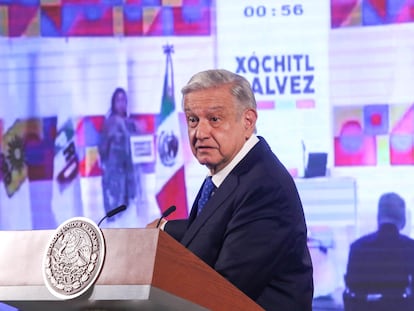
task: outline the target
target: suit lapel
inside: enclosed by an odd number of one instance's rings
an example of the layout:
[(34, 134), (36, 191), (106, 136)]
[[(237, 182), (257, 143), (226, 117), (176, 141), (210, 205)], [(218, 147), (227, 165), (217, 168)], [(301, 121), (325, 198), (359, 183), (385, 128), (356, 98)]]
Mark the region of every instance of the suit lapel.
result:
[(217, 209), (222, 208), (223, 203), (235, 190), (238, 184), (238, 176), (231, 174), (229, 174), (221, 185), (217, 189), (214, 194), (208, 201), (204, 207), (200, 215), (196, 216), (197, 210), (197, 204), (200, 194), (198, 194), (196, 199), (193, 205), (189, 218), (190, 224), (181, 242), (184, 246), (188, 246), (188, 245), (206, 221), (214, 214)]
[(259, 137), (260, 140), (236, 166), (225, 179), (223, 182), (206, 204), (198, 217), (197, 214), (197, 203), (200, 196), (201, 188), (192, 207), (189, 218), (189, 226), (181, 241), (184, 246), (188, 246), (194, 237), (207, 220), (220, 208), (228, 208), (224, 203), (226, 199), (234, 193), (239, 183), (239, 176), (248, 170), (261, 159), (262, 155), (267, 153), (270, 148), (264, 140), (263, 138)]

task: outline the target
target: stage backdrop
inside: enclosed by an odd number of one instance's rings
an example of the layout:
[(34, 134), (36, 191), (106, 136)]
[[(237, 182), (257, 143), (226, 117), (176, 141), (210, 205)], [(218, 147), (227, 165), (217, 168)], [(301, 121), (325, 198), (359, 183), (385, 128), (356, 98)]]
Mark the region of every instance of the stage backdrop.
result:
[[(330, 295), (340, 305), (349, 243), (361, 235), (376, 229), (376, 202), (384, 191), (396, 191), (406, 199), (409, 219), (404, 232), (410, 236), (414, 177), (414, 72), (414, 6), (411, 1), (337, 0), (289, 1), (172, 0), (122, 1), (115, 0), (86, 2), (78, 1), (0, 0), (0, 230), (53, 229), (70, 217), (85, 216), (97, 222), (104, 216), (109, 206), (116, 206), (115, 194), (120, 188), (127, 210), (113, 219), (104, 221), (102, 227), (143, 227), (171, 205), (177, 205), (177, 210), (170, 218), (186, 217), (207, 170), (195, 161), (188, 146), (187, 131), (181, 105), (181, 88), (195, 72), (211, 68), (225, 68), (245, 76), (251, 83), (257, 99), (259, 115), (257, 133), (268, 140), (272, 148), (297, 181), (302, 181), (309, 152), (327, 152), (327, 179), (350, 178), (355, 181), (355, 197), (354, 222), (339, 227), (333, 204), (327, 211), (331, 218), (325, 222), (308, 221), (311, 249), (315, 267), (315, 297)], [(115, 165), (106, 163), (102, 151), (102, 144), (111, 110), (111, 99), (117, 87), (124, 89), (127, 97), (127, 113), (133, 129), (122, 150), (129, 168), (128, 172), (118, 172)]]

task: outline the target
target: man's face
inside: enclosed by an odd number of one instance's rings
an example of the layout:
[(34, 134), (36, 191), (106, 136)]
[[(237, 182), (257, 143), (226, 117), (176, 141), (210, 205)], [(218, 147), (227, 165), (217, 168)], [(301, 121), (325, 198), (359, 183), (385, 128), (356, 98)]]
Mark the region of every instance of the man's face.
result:
[(256, 111), (252, 109), (237, 110), (236, 99), (230, 94), (230, 85), (225, 85), (218, 87), (195, 91), (188, 94), (184, 97), (184, 109), (186, 116), (188, 128), (188, 133), (192, 151), (199, 163), (207, 166), (213, 174), (224, 168), (235, 156), (240, 150), (246, 141), (254, 131), (257, 117)]

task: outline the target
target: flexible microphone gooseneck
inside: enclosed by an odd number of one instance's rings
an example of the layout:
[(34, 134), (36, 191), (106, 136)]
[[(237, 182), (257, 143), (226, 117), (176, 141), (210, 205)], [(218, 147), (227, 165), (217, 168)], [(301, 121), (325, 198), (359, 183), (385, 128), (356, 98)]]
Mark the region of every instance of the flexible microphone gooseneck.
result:
[(303, 177), (306, 177), (307, 173), (306, 172), (307, 163), (306, 162), (306, 146), (303, 139), (302, 141), (301, 139), (302, 149), (302, 155), (303, 173)]
[(109, 211), (99, 222), (98, 225), (98, 228), (104, 219), (109, 218), (127, 209), (127, 206), (124, 204), (121, 205), (114, 209)]
[(156, 226), (156, 228), (158, 228), (160, 224), (162, 219), (168, 216), (176, 210), (176, 206), (173, 205), (171, 206), (163, 212)]

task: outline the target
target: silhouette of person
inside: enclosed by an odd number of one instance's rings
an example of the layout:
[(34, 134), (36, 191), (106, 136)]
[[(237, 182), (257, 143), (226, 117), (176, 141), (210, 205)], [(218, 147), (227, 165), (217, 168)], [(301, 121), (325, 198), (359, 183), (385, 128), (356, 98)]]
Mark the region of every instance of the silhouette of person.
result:
[(346, 307), (347, 299), (353, 296), (361, 297), (362, 302), (371, 302), (370, 307), (375, 308), (374, 302), (378, 300), (378, 308), (386, 303), (387, 297), (397, 298), (409, 297), (411, 289), (411, 280), (414, 275), (414, 240), (400, 233), (400, 230), (404, 228), (406, 220), (406, 208), (404, 199), (396, 193), (391, 192), (381, 195), (378, 204), (378, 212), (377, 216), (378, 230), (360, 238), (351, 244), (346, 273), (345, 277), (346, 289), (344, 293), (344, 302)]
[(111, 107), (108, 116), (105, 121), (99, 146), (99, 151), (103, 175), (102, 173), (103, 200), (106, 213), (111, 210), (123, 204), (128, 205), (129, 201), (135, 198), (139, 189), (139, 176), (136, 176), (131, 156), (130, 137), (138, 131), (135, 122), (128, 116), (127, 109), (127, 96), (126, 91), (122, 88), (116, 88), (111, 99)]

